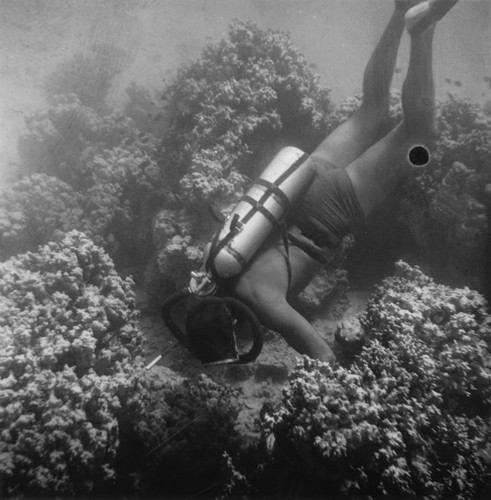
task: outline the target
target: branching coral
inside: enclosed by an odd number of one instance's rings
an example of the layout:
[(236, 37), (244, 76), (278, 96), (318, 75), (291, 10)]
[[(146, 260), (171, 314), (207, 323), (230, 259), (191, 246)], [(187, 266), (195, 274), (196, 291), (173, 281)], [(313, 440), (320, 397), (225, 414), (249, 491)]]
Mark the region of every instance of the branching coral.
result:
[(191, 236), (199, 226), (194, 215), (185, 209), (180, 210), (164, 209), (157, 212), (153, 221), (153, 240), (157, 253), (157, 267), (160, 275), (180, 283), (188, 279), (190, 271), (199, 268), (202, 259), (204, 243), (198, 232), (198, 239)]
[(182, 179), (180, 187), (183, 197), (192, 202), (205, 203), (218, 198), (233, 200), (235, 195), (240, 194), (245, 184), (244, 175), (259, 174), (253, 169), (264, 161), (264, 151), (259, 150), (265, 142), (278, 145), (289, 140), (305, 148), (313, 147), (326, 129), (326, 116), (331, 108), (327, 91), (320, 88), (317, 79), (310, 71), (304, 59), (293, 46), (285, 34), (271, 31), (262, 31), (252, 24), (238, 22), (231, 26), (228, 39), (206, 48), (199, 60), (180, 71), (176, 80), (169, 88), (166, 95), (173, 114), (173, 122), (165, 139), (166, 149), (165, 161), (169, 171), (174, 172), (175, 183)]
[(83, 104), (75, 94), (55, 95), (52, 106), (45, 112), (37, 112), (27, 120), (27, 132), (20, 137), (18, 147), (20, 156), (27, 171), (47, 173), (67, 182), (76, 189), (85, 188), (90, 181), (90, 173), (86, 169), (87, 164), (94, 154), (105, 148), (111, 149), (117, 146), (135, 143), (147, 149), (149, 144), (140, 144), (144, 135), (139, 132), (132, 120), (117, 113), (103, 114)]
[(147, 153), (136, 148), (117, 148), (105, 150), (91, 161), (86, 168), (90, 171), (91, 185), (83, 194), (80, 202), (83, 212), (82, 229), (97, 242), (107, 247), (119, 248), (119, 257), (134, 258), (139, 255), (141, 260), (146, 256), (150, 245), (152, 212), (156, 204), (166, 198), (165, 191), (162, 187), (162, 179), (161, 172), (153, 158)]
[(491, 405), (491, 373), (488, 364), (491, 347), (491, 321), (485, 310), (485, 303), (480, 295), (467, 289), (455, 290), (435, 283), (416, 268), (399, 262), (397, 276), (386, 280), (371, 297), (363, 323), (369, 339), (351, 368), (334, 367), (305, 358), (292, 375), (280, 409), (265, 415), (263, 422), (267, 432), (273, 432), (276, 438), (277, 461), (286, 455), (290, 461), (287, 473), (299, 478), (297, 495), (317, 494), (328, 491), (333, 495), (380, 496), (410, 496), (436, 498), (452, 496), (466, 498), (483, 495), (491, 483), (489, 444), (491, 429), (486, 421)]
[[(98, 243), (103, 245), (119, 260), (124, 253), (132, 260), (136, 255), (146, 256), (151, 240), (149, 229), (155, 197), (163, 201), (163, 180), (161, 171), (156, 162), (156, 138), (149, 133), (138, 131), (132, 119), (117, 113), (103, 114), (83, 104), (75, 94), (54, 96), (53, 105), (47, 112), (34, 115), (28, 123), (28, 132), (19, 139), (19, 150), (27, 172), (41, 172), (57, 178), (46, 181), (44, 177), (34, 177), (21, 183), (12, 197), (14, 204), (21, 204), (24, 208), (24, 232), (27, 226), (35, 227), (36, 236), (46, 228), (45, 236), (26, 240), (8, 242), (9, 247), (20, 251), (33, 248), (32, 244), (48, 242), (54, 229), (65, 231), (71, 229), (81, 229)], [(37, 215), (30, 209), (28, 195), (34, 191), (44, 204), (58, 210), (59, 215), (40, 220), (44, 212)], [(24, 185), (35, 185), (29, 192)], [(6, 206), (7, 218), (11, 209)]]
[(114, 462), (119, 441), (118, 418), (130, 419), (141, 413), (140, 384), (137, 377), (137, 355), (141, 352), (142, 336), (136, 325), (135, 298), (129, 280), (123, 281), (117, 274), (109, 257), (82, 234), (74, 231), (68, 234), (61, 242), (48, 244), (35, 253), (25, 253), (0, 264), (0, 473), (6, 493), (51, 494), (90, 493), (95, 488), (114, 480)]
[(18, 181), (11, 186), (3, 190), (0, 202), (0, 258), (4, 259), (17, 253), (32, 249), (53, 239), (57, 233), (79, 227), (79, 222), (82, 215), (82, 209), (79, 204), (77, 195), (69, 185), (54, 177), (50, 177), (44, 174), (35, 174)]
[(0, 256), (4, 258), (19, 252), (33, 249), (38, 245), (50, 241), (55, 235), (74, 229), (82, 230), (98, 244), (104, 246), (119, 263), (129, 259), (138, 262), (147, 257), (151, 243), (151, 220), (155, 204), (166, 197), (162, 184), (161, 172), (152, 156), (138, 148), (118, 148), (104, 150), (84, 165), (84, 188), (75, 189), (59, 179), (42, 174), (35, 174), (24, 178), (5, 190), (0, 206), (1, 213), (0, 226), (4, 230), (0, 244)]

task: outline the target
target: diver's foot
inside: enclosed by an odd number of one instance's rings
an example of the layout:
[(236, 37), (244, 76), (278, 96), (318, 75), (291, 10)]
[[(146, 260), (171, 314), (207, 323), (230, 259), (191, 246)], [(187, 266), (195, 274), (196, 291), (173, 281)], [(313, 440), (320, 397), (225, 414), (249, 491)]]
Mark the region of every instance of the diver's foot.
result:
[(420, 3), (425, 0), (395, 0), (395, 6), (396, 10), (403, 12), (401, 13), (406, 13), (409, 9), (416, 5)]
[(423, 32), (434, 23), (440, 20), (459, 0), (425, 0), (409, 9), (405, 15), (405, 23), (407, 29), (410, 34), (418, 34)]

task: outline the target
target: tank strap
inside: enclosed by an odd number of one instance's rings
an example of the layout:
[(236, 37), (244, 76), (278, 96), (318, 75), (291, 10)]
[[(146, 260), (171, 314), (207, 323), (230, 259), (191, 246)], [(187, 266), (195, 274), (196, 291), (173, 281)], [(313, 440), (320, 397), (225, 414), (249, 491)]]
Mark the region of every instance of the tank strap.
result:
[(287, 269), (287, 277), (288, 281), (287, 288), (287, 295), (289, 292), (291, 287), (292, 275), (291, 263), (290, 262), (289, 247), (288, 230), (284, 220), (281, 225), (281, 234), (286, 255), (285, 254), (285, 258)]
[(273, 225), (275, 227), (279, 230), (280, 223), (276, 219), (271, 213), (261, 202), (261, 200), (258, 201), (247, 195), (242, 198), (242, 201), (245, 201), (250, 204), (253, 208), (242, 220), (243, 223), (247, 222), (247, 216), (252, 213), (259, 212), (267, 218)]
[(290, 201), (284, 193), (276, 184), (271, 182), (264, 179), (259, 178), (254, 183), (267, 188), (265, 192), (269, 195), (273, 195), (278, 203), (284, 207), (285, 211), (289, 209), (291, 205)]
[(287, 178), (301, 165), (305, 162), (310, 155), (308, 153), (304, 153), (301, 157), (296, 160), (286, 171), (277, 178), (274, 184), (278, 185), (280, 184)]
[(238, 214), (232, 221), (230, 225), (230, 230), (228, 234), (220, 241), (218, 241), (220, 233), (220, 229), (216, 232), (211, 243), (210, 250), (207, 260), (205, 264), (205, 268), (211, 272), (214, 278), (217, 283), (220, 278), (216, 269), (215, 264), (215, 259), (217, 255), (232, 239), (240, 230), (240, 226), (238, 224)]
[[(242, 199), (249, 202), (254, 207), (240, 220), (243, 224), (247, 223), (257, 211), (260, 211), (270, 220), (271, 215), (267, 210), (262, 211), (260, 207), (264, 208), (264, 202), (270, 197), (273, 192), (280, 191), (284, 197), (284, 193), (278, 187), (282, 182), (296, 171), (304, 162), (309, 155), (306, 153), (297, 160), (282, 174), (278, 177), (274, 183), (270, 183), (269, 187), (258, 200), (254, 200), (247, 195), (245, 195)], [(278, 227), (278, 223), (275, 218), (274, 226)], [(248, 200), (253, 200), (253, 204)], [(264, 213), (268, 212), (268, 216)], [(288, 206), (290, 203), (288, 199)]]

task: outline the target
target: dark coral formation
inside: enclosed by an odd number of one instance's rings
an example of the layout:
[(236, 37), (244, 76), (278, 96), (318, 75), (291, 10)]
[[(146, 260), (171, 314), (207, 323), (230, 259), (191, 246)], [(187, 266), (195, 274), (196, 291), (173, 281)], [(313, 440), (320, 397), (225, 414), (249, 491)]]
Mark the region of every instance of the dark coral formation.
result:
[(5, 258), (19, 252), (35, 249), (37, 245), (47, 243), (61, 232), (76, 229), (83, 231), (110, 252), (119, 265), (142, 264), (151, 251), (151, 219), (156, 205), (167, 199), (162, 172), (156, 161), (156, 139), (151, 133), (138, 131), (132, 119), (116, 113), (103, 113), (82, 104), (77, 95), (55, 96), (53, 106), (45, 113), (37, 113), (29, 122), (27, 131), (19, 142), (19, 148), (27, 175), (4, 190), (0, 207), (0, 223), (4, 232), (0, 245), (0, 257)]
[(6, 493), (45, 494), (84, 494), (115, 480), (114, 462), (119, 443), (118, 419), (141, 418), (142, 405), (139, 396), (140, 383), (135, 365), (142, 346), (142, 336), (136, 325), (136, 312), (131, 280), (121, 280), (107, 255), (83, 235), (74, 231), (59, 243), (51, 243), (35, 253), (22, 254), (0, 264), (0, 345), (0, 473)]
[[(153, 386), (154, 392), (146, 402), (146, 415), (140, 426), (140, 432), (144, 446), (139, 463), (135, 462), (136, 467), (135, 476), (137, 483), (133, 485), (144, 496), (167, 496), (175, 498), (184, 498), (206, 490), (206, 497), (213, 497), (215, 493), (221, 491), (226, 474), (222, 465), (222, 457), (224, 453), (235, 454), (239, 445), (239, 436), (235, 428), (235, 422), (239, 411), (238, 390), (227, 385), (219, 384), (205, 375), (186, 380), (171, 387), (166, 379), (159, 387)], [(130, 446), (127, 452), (131, 455), (134, 446)]]
[(454, 289), (437, 284), (418, 269), (399, 262), (397, 275), (384, 281), (371, 296), (363, 322), (367, 337), (366, 344), (350, 368), (335, 367), (305, 358), (293, 373), (280, 408), (264, 415), (263, 422), (267, 433), (273, 433), (276, 439), (274, 457), (277, 467), (284, 468), (283, 487), (293, 488), (296, 495), (319, 495), (327, 490), (334, 496), (410, 496), (430, 498), (469, 498), (484, 495), (491, 485), (489, 437), (491, 432), (488, 420), (491, 403), (491, 370), (489, 364), (491, 349), (491, 319), (486, 312), (484, 298), (469, 289)]
[[(143, 361), (143, 337), (138, 325), (132, 280), (119, 277), (109, 256), (82, 233), (73, 230), (62, 240), (10, 259), (0, 264), (0, 457), (1, 495), (55, 496), (88, 495), (126, 495), (130, 492), (177, 495), (194, 493), (211, 482), (220, 481), (225, 475), (221, 463), (223, 452), (233, 453), (237, 446), (234, 426), (238, 411), (237, 391), (203, 376), (196, 380), (182, 380), (168, 372), (159, 377), (145, 371)], [(193, 482), (186, 481), (190, 474), (194, 477)]]

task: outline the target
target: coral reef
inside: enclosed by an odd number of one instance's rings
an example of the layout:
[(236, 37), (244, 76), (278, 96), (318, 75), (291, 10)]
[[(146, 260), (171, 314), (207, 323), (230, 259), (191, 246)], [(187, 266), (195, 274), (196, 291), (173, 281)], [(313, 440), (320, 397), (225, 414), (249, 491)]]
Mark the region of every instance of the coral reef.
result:
[(334, 496), (412, 496), (430, 498), (466, 498), (483, 496), (491, 484), (490, 426), (487, 422), (491, 405), (491, 370), (489, 364), (491, 349), (491, 319), (485, 310), (485, 301), (479, 294), (468, 289), (454, 289), (435, 283), (418, 269), (399, 262), (397, 275), (384, 281), (371, 297), (363, 321), (368, 341), (350, 368), (335, 367), (304, 358), (292, 375), (280, 408), (264, 413), (263, 424), (266, 434), (275, 436), (273, 455), (277, 470), (284, 469), (276, 486), (300, 496), (315, 495), (328, 491)]
[(0, 227), (4, 230), (0, 244), (0, 257), (5, 258), (20, 252), (34, 249), (38, 245), (48, 242), (61, 233), (74, 229), (81, 230), (109, 252), (118, 263), (129, 261), (136, 263), (145, 261), (151, 249), (151, 220), (154, 206), (167, 196), (161, 187), (162, 183), (160, 170), (152, 158), (138, 149), (125, 149), (117, 147), (110, 150), (104, 150), (85, 164), (84, 169), (85, 173), (84, 188), (74, 187), (56, 177), (39, 174), (27, 176), (5, 189), (0, 204)]
[[(203, 252), (203, 242), (206, 237), (207, 233), (196, 235), (195, 227), (199, 232), (199, 227), (196, 216), (185, 209), (178, 210), (162, 209), (155, 214), (153, 221), (153, 242), (157, 257), (156, 265), (159, 275), (179, 283), (183, 283), (188, 280), (190, 271), (198, 269), (201, 264)], [(194, 240), (197, 235), (199, 240)]]
[(322, 269), (299, 295), (298, 298), (299, 302), (305, 307), (319, 307), (328, 297), (332, 297), (332, 294), (337, 293), (339, 294), (345, 292), (348, 286), (348, 279), (346, 270), (331, 267), (328, 269)]
[(50, 241), (55, 233), (76, 229), (81, 230), (110, 252), (118, 265), (127, 264), (124, 260), (142, 264), (151, 251), (151, 220), (155, 207), (167, 198), (162, 172), (156, 161), (157, 154), (156, 138), (148, 132), (139, 132), (131, 118), (116, 113), (103, 114), (83, 104), (75, 94), (53, 96), (53, 106), (43, 113), (38, 113), (29, 119), (27, 132), (19, 139), (19, 151), (28, 175), (9, 188), (4, 194), (1, 208), (6, 234), (1, 243), (0, 255), (4, 258), (17, 252), (34, 249), (36, 245)]
[(80, 202), (83, 212), (82, 230), (91, 236), (97, 243), (105, 246), (118, 261), (131, 261), (135, 263), (145, 263), (151, 251), (151, 223), (154, 209), (166, 196), (161, 172), (152, 156), (138, 148), (127, 148), (117, 147), (97, 155), (86, 166), (90, 172), (91, 184), (86, 190), (80, 192)]
[(138, 356), (141, 352), (142, 336), (137, 326), (131, 281), (119, 277), (110, 258), (81, 233), (72, 230), (61, 242), (52, 242), (33, 253), (29, 252), (0, 263), (0, 454), (0, 474), (5, 492), (9, 494), (87, 494), (115, 481), (114, 463), (119, 443), (120, 420), (129, 421), (140, 418), (143, 409), (140, 392)]
[[(321, 88), (304, 59), (294, 47), (286, 34), (269, 30), (263, 31), (251, 23), (236, 22), (231, 27), (227, 39), (206, 48), (198, 60), (180, 70), (175, 81), (166, 89), (167, 112), (170, 118), (169, 127), (163, 138), (162, 166), (181, 207), (185, 204), (191, 227), (163, 241), (162, 216), (157, 214), (154, 241), (158, 239), (157, 256), (157, 267), (164, 276), (171, 270), (175, 282), (180, 282), (188, 276), (175, 274), (177, 269), (196, 268), (202, 249), (211, 236), (213, 225), (207, 208), (212, 204), (220, 210), (226, 211), (237, 201), (249, 184), (249, 178), (258, 175), (282, 145), (293, 144), (308, 150), (315, 146), (329, 126), (328, 116), (332, 109), (327, 90)], [(165, 206), (161, 213), (169, 213), (169, 207)]]
[(235, 421), (239, 412), (238, 390), (226, 385), (219, 384), (203, 374), (197, 378), (186, 380), (180, 384), (172, 386), (164, 385), (156, 398), (153, 394), (146, 407), (146, 418), (141, 424), (146, 451), (136, 473), (137, 483), (136, 487), (140, 494), (149, 495), (180, 497), (206, 493), (206, 497), (211, 497), (228, 477), (229, 471), (223, 469), (221, 465), (223, 454), (235, 455), (239, 444), (239, 437), (235, 429)]
[(454, 285), (467, 285), (483, 290), (482, 268), (491, 236), (489, 224), (491, 201), (486, 194), (486, 187), (491, 181), (491, 120), (477, 104), (450, 96), (439, 106), (437, 123), (438, 137), (433, 152), (433, 160), (424, 174), (406, 184), (403, 188), (403, 200), (399, 213), (399, 219), (408, 226), (423, 255), (431, 264), (433, 275)]
[(0, 493), (8, 495), (77, 495), (126, 494), (130, 491), (148, 494), (189, 494), (227, 477), (230, 471), (220, 465), (223, 452), (235, 453), (239, 442), (234, 427), (239, 408), (236, 389), (215, 382), (203, 375), (198, 380), (185, 380), (168, 370), (160, 371), (160, 376), (145, 371), (143, 361), (143, 337), (139, 328), (132, 280), (119, 277), (109, 256), (82, 233), (72, 230), (60, 241), (43, 246), (36, 253), (30, 252), (13, 257), (0, 265)]
[(0, 258), (5, 259), (18, 253), (33, 249), (54, 239), (59, 234), (78, 227), (83, 211), (78, 202), (78, 198), (74, 190), (67, 184), (59, 179), (42, 174), (35, 174), (20, 180), (3, 190), (0, 200)]
[(54, 97), (52, 106), (45, 112), (36, 112), (26, 120), (27, 131), (19, 137), (18, 150), (26, 172), (31, 173), (37, 172), (55, 176), (77, 188), (85, 186), (88, 179), (84, 166), (91, 157), (94, 149), (112, 148), (124, 142), (128, 143), (138, 139), (138, 132), (131, 119), (117, 113), (111, 114), (102, 114), (94, 109), (83, 104), (76, 94), (62, 94)]
[[(309, 149), (321, 138), (326, 128), (327, 116), (331, 108), (327, 90), (321, 89), (316, 78), (308, 68), (305, 60), (292, 45), (288, 37), (281, 32), (263, 31), (253, 24), (237, 22), (231, 26), (228, 39), (206, 48), (198, 60), (180, 71), (174, 83), (167, 89), (166, 94), (172, 119), (168, 133), (164, 139), (166, 145), (165, 162), (169, 171), (174, 173), (175, 185), (179, 184), (183, 198), (193, 203), (206, 203), (222, 199), (229, 203), (241, 193), (247, 182), (245, 175), (253, 177), (258, 174), (283, 143), (291, 140), (297, 145)], [(261, 150), (265, 144), (269, 145), (267, 151)]]

